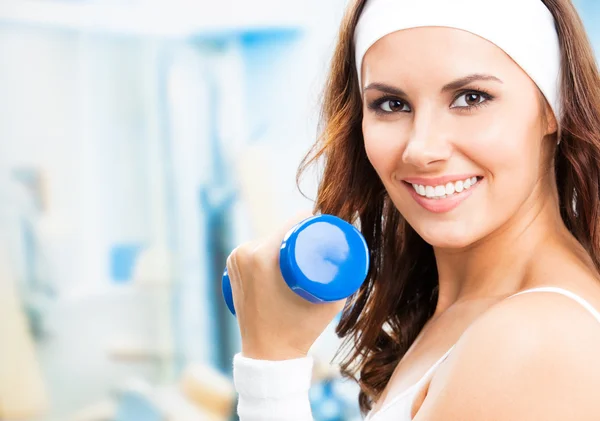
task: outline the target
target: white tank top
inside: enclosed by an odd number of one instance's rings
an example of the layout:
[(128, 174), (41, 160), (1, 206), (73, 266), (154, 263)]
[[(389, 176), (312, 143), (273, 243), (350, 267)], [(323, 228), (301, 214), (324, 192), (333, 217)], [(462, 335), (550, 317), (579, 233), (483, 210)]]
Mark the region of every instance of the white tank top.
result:
[[(423, 376), (420, 380), (396, 396), (392, 399), (376, 412), (370, 412), (364, 421), (412, 421), (411, 412), (414, 399), (423, 386), (432, 375), (437, 367), (446, 359), (454, 347), (453, 345)], [(561, 294), (573, 299), (583, 306), (587, 310), (600, 322), (600, 313), (583, 298), (567, 290), (557, 287), (539, 287), (521, 291), (506, 298), (509, 298), (518, 295), (531, 292), (553, 292)]]

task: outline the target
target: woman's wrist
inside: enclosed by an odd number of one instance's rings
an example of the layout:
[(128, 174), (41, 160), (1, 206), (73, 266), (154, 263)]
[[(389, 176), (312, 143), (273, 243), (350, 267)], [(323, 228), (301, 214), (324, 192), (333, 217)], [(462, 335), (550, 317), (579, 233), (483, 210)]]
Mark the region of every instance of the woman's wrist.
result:
[(263, 349), (243, 346), (241, 354), (244, 357), (257, 360), (276, 361), (280, 361), (298, 359), (307, 357), (308, 353), (293, 349), (283, 349), (279, 348)]
[(292, 396), (306, 393), (310, 387), (312, 381), (313, 361), (312, 357), (299, 358), (283, 360), (269, 360), (249, 358), (240, 353), (234, 356), (233, 364), (234, 384), (241, 396), (262, 398)]

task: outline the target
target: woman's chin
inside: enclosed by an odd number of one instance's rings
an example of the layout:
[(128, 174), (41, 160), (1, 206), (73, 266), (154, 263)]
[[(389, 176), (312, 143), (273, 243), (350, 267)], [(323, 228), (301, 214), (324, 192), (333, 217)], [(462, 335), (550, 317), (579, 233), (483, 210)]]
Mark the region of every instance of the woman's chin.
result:
[(463, 227), (457, 227), (453, 229), (437, 229), (419, 230), (417, 231), (423, 240), (435, 248), (458, 249), (464, 248), (472, 244), (476, 240), (473, 236), (473, 232), (468, 230)]

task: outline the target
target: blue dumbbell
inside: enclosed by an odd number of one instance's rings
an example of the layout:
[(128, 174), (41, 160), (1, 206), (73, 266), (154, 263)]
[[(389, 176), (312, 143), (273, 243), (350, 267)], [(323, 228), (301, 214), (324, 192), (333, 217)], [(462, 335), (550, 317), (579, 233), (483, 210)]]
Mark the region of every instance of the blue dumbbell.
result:
[[(337, 217), (323, 214), (311, 217), (302, 221), (291, 229), (284, 238), (280, 250), (280, 268), (283, 278), (287, 284), (296, 294), (313, 303), (331, 302), (346, 298), (354, 293), (362, 284), (366, 278), (369, 267), (369, 251), (364, 237), (354, 226)], [(230, 279), (225, 268), (222, 280), (222, 290), (225, 301), (231, 313), (235, 315)]]

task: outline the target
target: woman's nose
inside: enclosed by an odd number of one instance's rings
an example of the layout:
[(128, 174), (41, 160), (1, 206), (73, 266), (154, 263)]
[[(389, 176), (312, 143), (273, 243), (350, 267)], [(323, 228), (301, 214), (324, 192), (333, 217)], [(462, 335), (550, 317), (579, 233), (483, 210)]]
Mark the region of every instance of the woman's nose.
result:
[(419, 114), (415, 113), (412, 129), (402, 156), (402, 160), (405, 164), (409, 164), (419, 168), (427, 168), (434, 164), (446, 161), (450, 158), (452, 152), (452, 148), (449, 130), (444, 128), (443, 117), (436, 117), (433, 112), (423, 112)]

